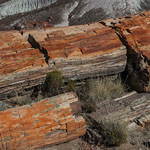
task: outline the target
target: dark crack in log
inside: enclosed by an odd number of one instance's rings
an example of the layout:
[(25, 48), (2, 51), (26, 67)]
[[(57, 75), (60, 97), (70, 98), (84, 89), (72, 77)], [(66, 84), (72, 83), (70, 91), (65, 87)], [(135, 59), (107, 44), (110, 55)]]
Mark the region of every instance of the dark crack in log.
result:
[(127, 19), (126, 17), (107, 20), (103, 21), (104, 22), (106, 26), (108, 26), (114, 30), (122, 42), (122, 44), (126, 46), (127, 50), (127, 64), (126, 69), (127, 83), (135, 90), (139, 92), (150, 92), (150, 55), (149, 51), (150, 45), (150, 12), (146, 12), (144, 13), (138, 14), (130, 17)]
[(48, 64), (49, 62), (49, 58), (47, 50), (41, 46), (40, 45), (34, 38), (33, 36), (29, 34), (28, 41), (30, 43), (33, 48), (38, 49), (39, 49), (40, 52), (44, 55), (46, 63)]

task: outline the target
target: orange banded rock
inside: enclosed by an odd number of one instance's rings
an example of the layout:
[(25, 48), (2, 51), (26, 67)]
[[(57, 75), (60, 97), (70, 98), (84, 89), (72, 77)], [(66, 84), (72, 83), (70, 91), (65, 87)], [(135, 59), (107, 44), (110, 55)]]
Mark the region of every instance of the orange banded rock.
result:
[(86, 131), (85, 122), (83, 118), (80, 114), (81, 108), (78, 102), (78, 99), (75, 93), (66, 93), (57, 96), (45, 99), (31, 105), (24, 105), (24, 106), (6, 110), (0, 113), (0, 149), (17, 150), (23, 150), (38, 149), (47, 145), (53, 145), (61, 143), (75, 138), (79, 136), (84, 135)]

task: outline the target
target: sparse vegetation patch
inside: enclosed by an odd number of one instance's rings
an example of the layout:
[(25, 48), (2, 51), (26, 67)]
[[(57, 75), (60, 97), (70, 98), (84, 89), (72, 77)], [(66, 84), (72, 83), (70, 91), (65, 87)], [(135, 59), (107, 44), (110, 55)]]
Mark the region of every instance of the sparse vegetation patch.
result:
[(95, 80), (90, 80), (89, 83), (88, 90), (87, 95), (88, 93), (88, 98), (92, 100), (93, 101), (103, 101), (103, 100), (116, 98), (124, 94), (125, 93), (125, 89), (123, 84), (122, 83), (120, 78), (114, 81), (106, 77), (106, 78), (99, 79)]
[(86, 81), (85, 85), (81, 87), (78, 91), (78, 95), (83, 109), (84, 111), (89, 113), (95, 111), (96, 111), (96, 104), (103, 101), (108, 99), (112, 99), (117, 98), (123, 95), (127, 92), (127, 90), (125, 86), (122, 82), (120, 77), (116, 79), (113, 79), (109, 77), (105, 77), (103, 78), (91, 79), (87, 81)]
[(46, 79), (45, 81), (42, 89), (45, 94), (49, 96), (53, 96), (59, 94), (63, 83), (63, 77), (61, 72), (59, 71), (55, 71), (51, 72), (46, 75)]
[(101, 123), (101, 125), (102, 135), (106, 144), (106, 145), (111, 146), (120, 146), (122, 144), (127, 142), (128, 135), (127, 128), (125, 123), (121, 123), (117, 121), (111, 120), (103, 120)]

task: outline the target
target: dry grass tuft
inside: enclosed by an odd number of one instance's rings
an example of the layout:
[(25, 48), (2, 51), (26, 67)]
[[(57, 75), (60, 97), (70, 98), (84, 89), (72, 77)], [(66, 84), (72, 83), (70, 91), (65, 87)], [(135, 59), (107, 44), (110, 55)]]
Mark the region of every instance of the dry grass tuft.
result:
[(98, 79), (94, 80), (90, 80), (89, 83), (88, 94), (88, 98), (92, 101), (102, 101), (108, 99), (116, 98), (123, 95), (125, 93), (125, 89), (123, 84), (122, 83), (120, 78), (114, 81), (112, 79), (105, 77), (107, 78)]

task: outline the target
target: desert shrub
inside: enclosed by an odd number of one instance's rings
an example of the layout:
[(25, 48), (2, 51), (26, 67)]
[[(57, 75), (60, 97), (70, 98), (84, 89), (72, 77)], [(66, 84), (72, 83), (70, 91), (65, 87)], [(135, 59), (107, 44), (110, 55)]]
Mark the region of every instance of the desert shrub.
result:
[(66, 86), (66, 91), (69, 91), (76, 92), (76, 80), (69, 80), (67, 85)]
[(116, 79), (114, 79), (110, 77), (102, 77), (104, 78), (99, 78), (86, 80), (82, 81), (83, 84), (77, 89), (77, 93), (78, 97), (84, 112), (92, 112), (96, 110), (97, 104), (98, 103), (107, 99), (113, 99), (119, 97), (123, 95), (127, 92), (127, 90), (125, 86), (122, 82), (120, 77), (119, 77)]
[(121, 124), (120, 122), (109, 120), (104, 120), (106, 121), (102, 121), (101, 124), (102, 135), (104, 139), (106, 145), (111, 146), (120, 146), (122, 144), (127, 142), (128, 134), (125, 122), (124, 124)]
[(97, 101), (102, 101), (106, 99), (109, 99), (116, 98), (124, 94), (125, 93), (125, 89), (122, 83), (120, 78), (116, 80), (113, 81), (112, 79), (105, 77), (107, 78), (98, 79), (94, 80), (90, 80), (89, 82), (88, 91), (87, 90), (88, 97), (90, 100)]
[(42, 90), (45, 94), (49, 96), (53, 96), (59, 94), (61, 90), (61, 88), (63, 84), (63, 77), (61, 72), (59, 71), (52, 71), (54, 72), (47, 73), (46, 78), (46, 79), (42, 88)]
[(28, 104), (29, 104), (28, 98), (27, 100), (24, 96), (23, 98), (21, 97), (19, 98), (17, 98), (16, 103), (16, 105), (22, 106)]

